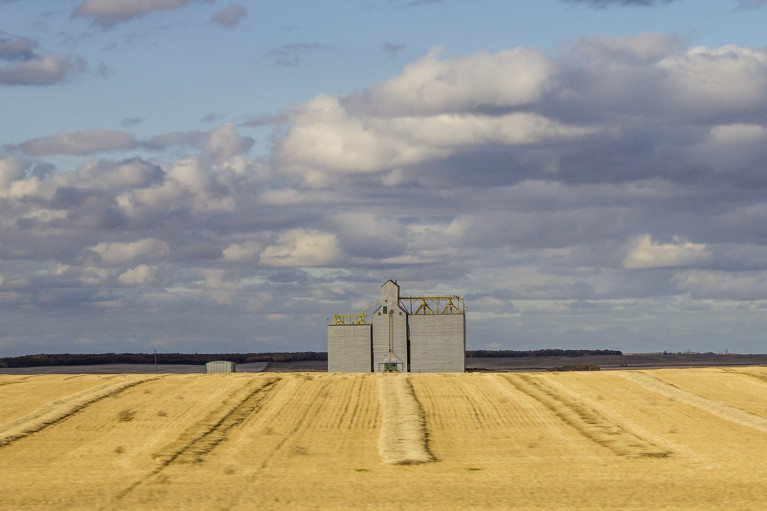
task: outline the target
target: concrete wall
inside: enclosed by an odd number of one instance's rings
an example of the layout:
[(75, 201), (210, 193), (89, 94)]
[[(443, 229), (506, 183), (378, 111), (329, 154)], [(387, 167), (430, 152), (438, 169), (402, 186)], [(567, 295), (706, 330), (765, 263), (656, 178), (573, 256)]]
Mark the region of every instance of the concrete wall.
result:
[[(373, 368), (375, 372), (381, 371), (383, 362), (388, 361), (389, 333), (391, 329), (393, 359), (400, 363), (399, 370), (403, 372), (408, 372), (408, 354), (407, 350), (408, 334), (407, 313), (395, 305), (393, 310), (387, 305), (378, 309), (373, 316), (374, 357)], [(386, 312), (383, 311), (386, 306)]]
[(443, 315), (438, 314), (434, 315), (409, 315), (410, 334), (411, 372), (465, 372), (465, 314), (449, 314)]
[(372, 372), (371, 361), (372, 350), (371, 325), (328, 325), (328, 372)]

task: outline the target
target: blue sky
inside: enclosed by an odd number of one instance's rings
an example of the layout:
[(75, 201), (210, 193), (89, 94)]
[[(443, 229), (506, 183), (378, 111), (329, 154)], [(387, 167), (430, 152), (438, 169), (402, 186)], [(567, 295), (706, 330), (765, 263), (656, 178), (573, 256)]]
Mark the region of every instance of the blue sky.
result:
[(162, 351), (200, 352), (325, 350), (325, 320), (334, 313), (356, 313), (376, 300), (381, 282), (395, 278), (405, 294), (462, 294), (468, 302), (468, 348), (529, 349), (545, 347), (764, 352), (767, 321), (767, 175), (767, 56), (763, 27), (767, 25), (767, 1), (628, 0), (283, 2), (234, 2), (214, 0), (74, 0), (42, 1), (0, 0), (0, 356), (45, 352)]

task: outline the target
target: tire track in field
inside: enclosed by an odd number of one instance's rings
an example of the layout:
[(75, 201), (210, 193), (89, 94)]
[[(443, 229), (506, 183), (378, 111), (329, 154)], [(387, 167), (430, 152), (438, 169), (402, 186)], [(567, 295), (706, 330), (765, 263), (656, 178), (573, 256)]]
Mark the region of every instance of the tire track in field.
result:
[(103, 399), (120, 393), (129, 388), (158, 379), (163, 377), (143, 377), (136, 379), (100, 385), (51, 402), (24, 416), (9, 423), (0, 426), (0, 448), (68, 419), (89, 406)]
[(205, 418), (195, 423), (182, 433), (177, 440), (153, 456), (161, 462), (156, 468), (121, 491), (114, 496), (111, 503), (101, 509), (102, 511), (113, 507), (142, 484), (157, 476), (166, 468), (174, 463), (198, 463), (203, 461), (205, 456), (219, 444), (227, 439), (227, 435), (230, 430), (241, 423), (251, 414), (259, 410), (263, 401), (275, 385), (281, 378), (275, 377), (251, 382), (238, 391), (231, 397), (223, 402), (219, 407), (207, 414)]
[(246, 418), (260, 407), (261, 403), (272, 386), (278, 382), (281, 378), (276, 377), (251, 383), (225, 401), (217, 408), (212, 411), (202, 420), (194, 424), (181, 434), (177, 440), (154, 455), (155, 459), (162, 460), (164, 467), (173, 462), (201, 462), (204, 455), (211, 451), (215, 446), (226, 440), (228, 431), (243, 422)]
[(379, 429), (380, 404), (378, 396), (377, 382), (373, 376), (369, 375), (365, 375), (361, 377), (361, 386), (359, 392), (360, 399), (350, 419), (348, 429), (352, 430), (357, 429)]
[(502, 375), (506, 380), (520, 391), (535, 399), (549, 409), (564, 422), (590, 440), (613, 451), (616, 455), (631, 457), (666, 457), (671, 455), (671, 451), (647, 441), (607, 419), (597, 410), (583, 403), (573, 396), (565, 394), (559, 389), (554, 389), (538, 378), (527, 375), (520, 374), (516, 375)]
[[(267, 407), (268, 412), (275, 416), (288, 416), (289, 429), (285, 432), (279, 434), (283, 437), (265, 453), (258, 465), (252, 467), (248, 479), (252, 482), (259, 477), (285, 446), (302, 428), (306, 423), (325, 407), (324, 397), (332, 382), (332, 378), (321, 381), (319, 388), (312, 392), (308, 392), (302, 396), (308, 399), (306, 403), (296, 403), (289, 395), (281, 396), (277, 393), (274, 398), (276, 402), (271, 402)], [(228, 494), (230, 500), (228, 504), (219, 503), (219, 509), (228, 510), (234, 507), (242, 500), (242, 494), (245, 490), (241, 489)], [(307, 382), (313, 381), (317, 377), (299, 374), (284, 379), (288, 385), (301, 381), (305, 386)], [(268, 421), (264, 426), (271, 428)], [(298, 407), (296, 412), (290, 410)], [(287, 390), (288, 394), (295, 391)]]
[(10, 385), (21, 383), (33, 377), (31, 376), (27, 376), (25, 377), (16, 379), (12, 379), (9, 381), (0, 381), (0, 387)]
[(759, 380), (763, 383), (767, 383), (767, 375), (759, 373), (742, 370), (737, 370), (730, 368), (724, 368), (723, 370), (729, 373), (742, 375)]
[[(620, 376), (629, 380), (646, 389), (669, 398), (673, 400), (687, 404), (704, 411), (719, 418), (755, 429), (767, 433), (767, 418), (727, 404), (704, 397), (700, 395), (673, 385), (653, 376), (639, 372), (621, 372)], [(737, 374), (749, 374), (739, 372)]]
[(428, 432), (426, 427), (425, 414), (421, 405), (417, 398), (410, 378), (404, 375), (386, 375), (379, 378), (379, 397), (383, 413), (383, 418), (379, 436), (378, 448), (384, 463), (402, 465), (428, 463), (436, 460), (430, 451), (428, 445)]
[[(267, 467), (274, 457), (283, 447), (302, 427), (306, 421), (324, 407), (323, 400), (313, 400), (308, 406), (304, 407), (300, 414), (295, 420), (291, 421), (292, 426), (276, 445), (268, 452), (260, 464), (257, 472), (261, 472)], [(326, 395), (326, 389), (332, 384), (330, 379), (322, 382), (316, 394), (320, 396)], [(309, 382), (313, 378), (309, 378)]]

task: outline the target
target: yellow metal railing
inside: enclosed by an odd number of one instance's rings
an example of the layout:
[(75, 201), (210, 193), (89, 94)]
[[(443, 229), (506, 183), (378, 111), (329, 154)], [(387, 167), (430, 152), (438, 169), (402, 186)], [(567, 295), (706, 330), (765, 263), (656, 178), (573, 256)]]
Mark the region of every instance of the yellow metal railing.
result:
[(453, 314), (461, 314), (465, 312), (465, 303), (463, 298), (458, 296), (432, 296), (430, 297), (404, 297), (400, 298), (400, 302), (403, 307), (409, 314), (416, 315), (438, 314), (442, 315)]
[[(463, 298), (458, 296), (433, 296), (429, 297), (400, 297), (400, 305), (409, 315), (442, 315), (461, 314), (465, 313), (465, 302)], [(369, 311), (381, 303), (377, 302), (364, 310), (362, 314), (358, 314), (334, 315), (329, 325), (365, 325), (369, 324)]]
[(368, 316), (363, 314), (358, 314), (354, 315), (350, 314), (351, 315), (334, 315), (331, 324), (334, 325), (363, 325), (368, 324), (367, 321)]

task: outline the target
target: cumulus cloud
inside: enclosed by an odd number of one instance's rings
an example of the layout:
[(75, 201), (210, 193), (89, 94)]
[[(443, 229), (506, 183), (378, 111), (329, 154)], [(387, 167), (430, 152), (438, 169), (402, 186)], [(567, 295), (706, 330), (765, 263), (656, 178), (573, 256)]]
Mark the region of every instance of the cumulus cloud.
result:
[(88, 249), (98, 255), (101, 262), (108, 264), (120, 264), (134, 261), (138, 259), (161, 260), (167, 257), (169, 253), (169, 245), (165, 242), (161, 240), (148, 238), (132, 242), (122, 242), (100, 243)]
[(233, 123), (226, 123), (212, 130), (208, 135), (206, 141), (206, 149), (208, 154), (217, 162), (223, 162), (229, 160), (235, 156), (247, 152), (255, 141), (250, 137), (243, 137), (237, 134)]
[[(396, 183), (408, 182), (407, 168), (440, 163), (442, 175), (449, 176), (452, 162), (476, 153), (488, 155), (509, 148), (508, 168), (524, 169), (519, 178), (527, 176), (527, 171), (558, 172), (568, 181), (602, 179), (596, 166), (578, 168), (592, 146), (601, 145), (604, 171), (614, 179), (636, 179), (653, 172), (684, 172), (659, 159), (662, 151), (644, 155), (654, 170), (626, 165), (626, 149), (643, 150), (639, 137), (651, 137), (658, 148), (669, 147), (690, 164), (703, 152), (704, 137), (717, 126), (748, 124), (754, 137), (767, 112), (762, 92), (767, 86), (767, 54), (762, 50), (729, 46), (720, 48), (684, 47), (678, 39), (653, 33), (635, 37), (583, 40), (573, 45), (569, 52), (555, 59), (533, 49), (521, 47), (491, 55), (485, 53), (441, 60), (437, 49), (407, 67), (401, 74), (361, 92), (338, 96), (320, 95), (293, 110), (291, 128), (278, 142), (273, 155), (279, 169), (303, 176), (306, 182), (321, 187), (338, 174), (381, 174), (381, 180)], [(432, 173), (421, 171), (416, 179), (421, 181)]]
[(22, 179), (25, 175), (25, 170), (27, 167), (27, 163), (20, 159), (5, 155), (5, 156), (0, 157), (0, 192), (3, 190), (8, 188), (12, 182)]
[(246, 17), (247, 13), (245, 6), (238, 3), (231, 3), (222, 10), (215, 13), (211, 16), (210, 21), (224, 28), (234, 28), (240, 21)]
[(156, 280), (158, 276), (158, 270), (155, 268), (142, 263), (134, 268), (129, 268), (118, 276), (118, 280), (121, 284), (128, 285), (143, 285), (148, 284)]
[[(75, 301), (84, 309), (118, 306), (144, 313), (150, 309), (198, 331), (200, 326), (230, 333), (232, 313), (277, 318), (287, 309), (308, 319), (291, 324), (322, 347), (322, 319), (353, 304), (367, 305), (382, 279), (395, 278), (414, 293), (465, 292), (474, 314), (484, 314), (475, 335), (509, 348), (504, 332), (514, 329), (514, 345), (534, 345), (542, 339), (573, 339), (572, 343), (600, 343), (607, 347), (635, 331), (639, 347), (647, 333), (645, 317), (663, 315), (671, 331), (692, 317), (687, 311), (707, 308), (706, 317), (728, 327), (742, 324), (729, 301), (757, 308), (765, 298), (767, 242), (766, 204), (767, 112), (765, 51), (731, 46), (720, 48), (688, 47), (678, 38), (647, 34), (635, 37), (578, 40), (555, 56), (528, 47), (445, 58), (435, 50), (370, 88), (346, 94), (321, 94), (288, 111), (286, 125), (268, 158), (249, 155), (254, 142), (240, 127), (227, 122), (208, 131), (180, 131), (137, 140), (125, 132), (65, 133), (5, 148), (0, 160), (0, 272), (5, 278), (0, 300), (19, 309)], [(88, 155), (122, 146), (146, 156), (112, 160)], [(60, 170), (46, 155), (84, 155), (75, 166)], [(258, 118), (245, 125), (263, 125), (284, 120)]]
[(144, 188), (160, 183), (164, 179), (164, 174), (161, 168), (140, 158), (133, 158), (114, 163), (102, 161), (94, 162), (93, 171), (99, 173), (98, 178), (106, 184), (113, 187)]
[(52, 85), (66, 80), (75, 75), (83, 72), (86, 68), (86, 64), (82, 59), (65, 55), (50, 53), (38, 53), (34, 50), (39, 44), (35, 41), (21, 37), (16, 37), (0, 31), (0, 61), (6, 61), (5, 65), (0, 65), (0, 85), (20, 86), (29, 85), (35, 85), (39, 86)]
[(266, 247), (262, 252), (260, 258), (260, 264), (270, 267), (300, 267), (331, 266), (340, 263), (342, 254), (335, 234), (306, 229), (293, 229), (280, 234), (274, 243)]
[(383, 117), (430, 115), (442, 113), (458, 113), (475, 112), (480, 109), (511, 108), (533, 103), (540, 99), (551, 85), (552, 76), (555, 69), (554, 62), (547, 56), (539, 51), (524, 47), (501, 51), (493, 55), (481, 53), (463, 57), (455, 57), (440, 61), (438, 57), (443, 49), (437, 47), (429, 51), (423, 58), (407, 66), (401, 74), (360, 94), (344, 98), (350, 110), (357, 112), (371, 112)]
[(674, 243), (660, 243), (655, 241), (647, 234), (638, 238), (629, 250), (623, 261), (624, 268), (631, 269), (641, 269), (699, 265), (709, 263), (712, 259), (712, 253), (707, 249), (705, 244), (697, 244), (674, 239)]
[(321, 96), (307, 104), (294, 115), (295, 125), (276, 147), (275, 156), (285, 168), (305, 175), (308, 184), (322, 184), (320, 172), (332, 174), (377, 172), (402, 166), (410, 166), (430, 160), (446, 157), (464, 148), (486, 145), (527, 145), (581, 138), (594, 132), (594, 128), (569, 126), (532, 113), (512, 113), (500, 116), (490, 116), (478, 114), (443, 114), (428, 116), (407, 116), (389, 120), (355, 115), (344, 107), (337, 97)]
[(250, 241), (246, 241), (242, 243), (231, 244), (222, 251), (222, 254), (225, 261), (234, 262), (257, 262), (264, 245), (262, 242)]
[(84, 0), (72, 13), (72, 17), (81, 17), (92, 18), (94, 24), (109, 29), (117, 23), (128, 21), (154, 11), (173, 10), (182, 8), (188, 5), (202, 0), (156, 0), (152, 1), (140, 0), (123, 0), (119, 1), (107, 0)]

